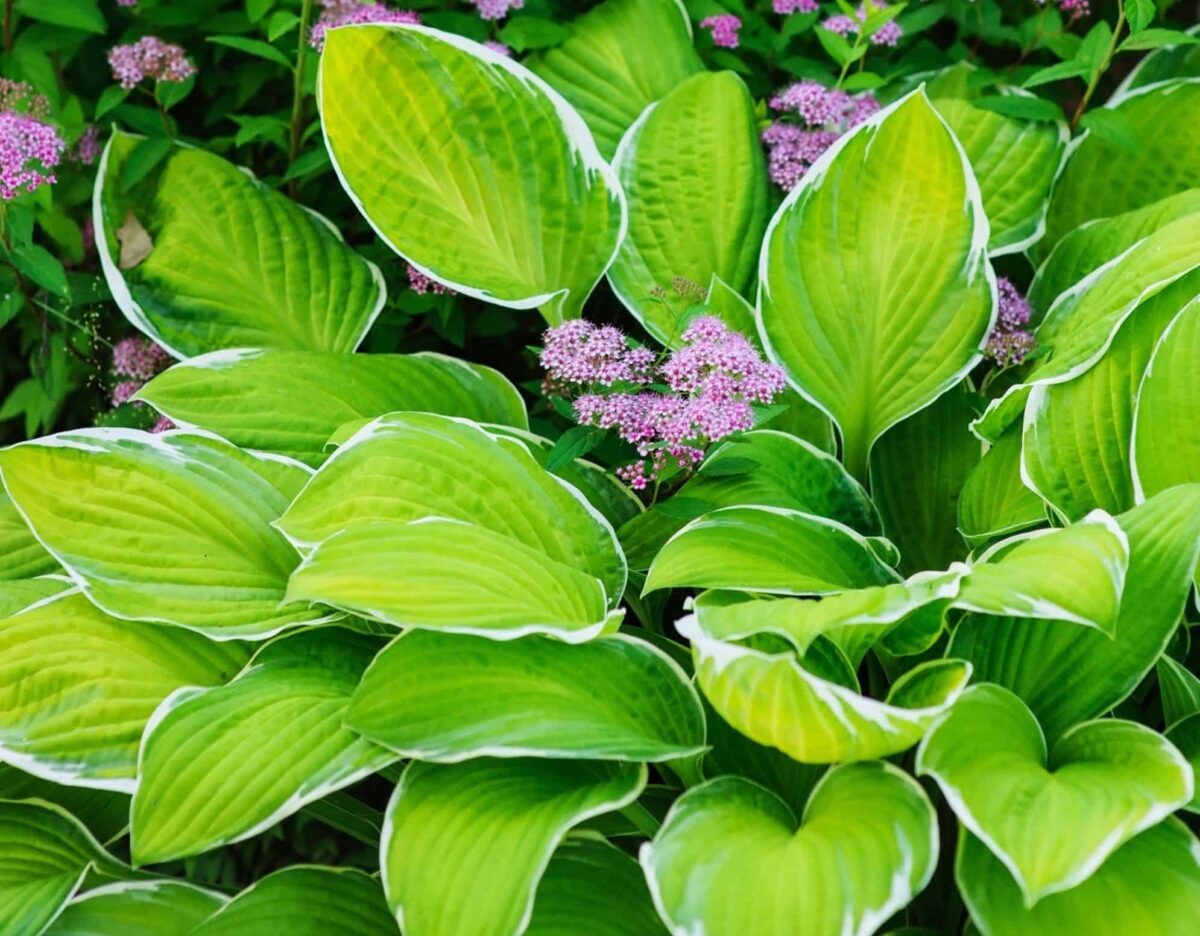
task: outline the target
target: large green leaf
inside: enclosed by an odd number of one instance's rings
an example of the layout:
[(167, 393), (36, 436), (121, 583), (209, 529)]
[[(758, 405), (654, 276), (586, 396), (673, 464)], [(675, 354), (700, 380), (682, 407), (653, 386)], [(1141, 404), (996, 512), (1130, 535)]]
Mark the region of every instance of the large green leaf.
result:
[(359, 431), (324, 464), (276, 524), (294, 542), (308, 548), (353, 525), (392, 520), (417, 520), (432, 516), (473, 523), (531, 549), (602, 581), (609, 607), (616, 608), (624, 589), (627, 568), (612, 529), (575, 488), (543, 470), (522, 441), (463, 420), (422, 413), (397, 413), (381, 417)]
[(59, 571), (61, 567), (37, 540), (10, 498), (0, 485), (0, 580), (7, 581), (31, 578)]
[(571, 22), (571, 36), (559, 46), (536, 55), (527, 62), (529, 68), (562, 94), (583, 116), (596, 139), (599, 150), (606, 159), (611, 158), (625, 132), (646, 108), (666, 95), (675, 86), (704, 67), (692, 44), (691, 26), (686, 12), (677, 0), (608, 0)]
[(288, 576), (299, 560), (295, 550), (269, 523), (281, 515), (309, 473), (297, 463), (257, 457), (214, 437), (187, 433), (150, 434), (126, 429), (84, 429), (25, 442), (0, 452), (0, 472), (8, 491), (38, 537), (96, 604), (115, 617), (177, 624), (222, 639), (267, 636), (289, 626), (324, 620), (324, 611), (281, 605)]
[(114, 619), (102, 612), (76, 591), (0, 620), (0, 758), (21, 768), (55, 782), (133, 793), (135, 785), (138, 745), (147, 720), (164, 697), (184, 686), (215, 686), (233, 678), (249, 656), (243, 645), (232, 642), (217, 643), (179, 628)]
[(937, 862), (938, 842), (935, 812), (917, 782), (891, 765), (879, 762), (840, 766), (831, 770), (812, 793), (802, 816), (796, 816), (779, 798), (756, 784), (739, 778), (721, 778), (689, 791), (677, 801), (653, 842), (643, 846), (640, 858), (660, 913), (676, 936), (702, 933), (712, 936), (790, 936), (801, 933), (870, 936), (928, 884)]
[(646, 782), (645, 766), (565, 760), (479, 758), (452, 765), (409, 764), (389, 804), (381, 854), (382, 878), (390, 907), (407, 933), (431, 936), (485, 936), (520, 933), (530, 921), (536, 889), (554, 850), (571, 828), (584, 820), (631, 804)]
[(344, 630), (326, 628), (281, 639), (263, 648), (244, 672), (228, 685), (209, 689), (182, 689), (167, 698), (155, 713), (146, 729), (139, 760), (138, 783), (131, 808), (133, 859), (140, 865), (197, 853), (257, 834), (307, 804), (374, 772), (396, 759), (393, 755), (341, 726), (352, 693), (378, 647), (378, 641)]
[(122, 793), (75, 786), (64, 786), (29, 774), (7, 764), (0, 764), (0, 800), (20, 800), (37, 799), (60, 806), (73, 816), (81, 816), (84, 824), (100, 843), (109, 843), (123, 834), (128, 825), (130, 797)]
[(704, 716), (697, 693), (680, 667), (653, 645), (628, 635), (611, 635), (577, 646), (538, 636), (508, 641), (410, 631), (396, 639), (369, 667), (345, 717), (350, 728), (406, 757), (427, 761), (451, 762), (479, 756), (528, 756), (657, 761), (694, 754), (704, 750)]
[(1165, 654), (1157, 660), (1156, 669), (1164, 723), (1168, 730), (1181, 721), (1200, 711), (1200, 679), (1180, 663)]
[[(1114, 94), (1119, 95), (1131, 89), (1142, 87), (1162, 81), (1185, 76), (1200, 76), (1200, 44), (1186, 42), (1158, 48), (1142, 58), (1127, 75)], [(1193, 36), (1200, 35), (1200, 23), (1188, 29), (1188, 33)]]
[(1200, 185), (1200, 126), (1191, 117), (1200, 105), (1200, 78), (1185, 78), (1135, 90), (1115, 97), (1104, 105), (1104, 110), (1112, 112), (1138, 141), (1138, 149), (1131, 153), (1122, 142), (1103, 138), (1088, 130), (1074, 142), (1053, 190), (1047, 215), (1045, 237), (1032, 248), (1035, 259), (1041, 262), (1062, 237), (1086, 221), (1120, 214)]
[(417, 26), (370, 24), (329, 33), (318, 79), (318, 97), (327, 147), (343, 187), (384, 241), (422, 271), (460, 292), (513, 308), (539, 307), (551, 324), (577, 315), (614, 256), (626, 224), (625, 202), (615, 173), (601, 157), (583, 120), (557, 92), (517, 62), (457, 35)]
[(227, 903), (226, 897), (181, 881), (169, 880), (123, 882), (102, 886), (74, 899), (45, 932), (46, 936), (159, 936), (188, 933)]
[(948, 715), (923, 741), (917, 755), (916, 771), (934, 778), (961, 822), (1002, 861), (1019, 885), (1027, 908), (1048, 895), (1068, 890), (1087, 880), (1124, 842), (1161, 821), (1190, 800), (1193, 789), (1192, 769), (1177, 749), (1154, 731), (1132, 722), (1104, 719), (1081, 723), (1059, 738), (1051, 751), (1035, 717), (1017, 697), (1002, 687), (984, 684), (967, 690)]
[(1090, 878), (1071, 890), (1049, 896), (1030, 909), (1024, 907), (1019, 887), (1001, 862), (980, 841), (964, 831), (959, 841), (955, 873), (962, 896), (979, 930), (988, 936), (1060, 936), (1079, 933), (1132, 934), (1139, 936), (1175, 936), (1192, 931), (1200, 914), (1200, 843), (1183, 824), (1172, 818), (1132, 839), (1115, 852)]
[(527, 428), (525, 405), (515, 387), (497, 371), (438, 354), (392, 355), (354, 355), (299, 351), (236, 350), (216, 352), (176, 365), (144, 386), (137, 395), (179, 425), (209, 430), (242, 447), (285, 455), (315, 466), (324, 461), (326, 441), (344, 424), (402, 410), (423, 411)]
[(846, 465), (857, 478), (865, 477), (870, 447), (883, 432), (957, 384), (978, 360), (994, 316), (995, 281), (986, 257), (988, 226), (976, 181), (962, 148), (920, 90), (882, 111), (831, 147), (788, 195), (768, 228), (760, 262), (759, 329), (772, 358), (785, 366), (796, 388), (833, 417), (840, 430)]
[(1013, 533), (1045, 522), (1045, 508), (1043, 502), (1023, 481), (1021, 474), (1021, 426), (1013, 426), (992, 445), (966, 477), (958, 499), (958, 528), (966, 540), (973, 545), (984, 543), (993, 538)]
[(145, 179), (124, 192), (123, 179), (142, 139), (115, 130), (100, 160), (94, 199), (96, 244), (108, 285), (119, 308), (132, 323), (178, 357), (189, 357), (222, 348), (258, 347), (352, 352), (365, 336), (386, 300), (386, 290), (379, 270), (345, 245), (331, 223), (256, 180), (250, 173), (203, 149), (175, 146)]
[[(1192, 766), (1194, 776), (1200, 776), (1200, 713), (1195, 713), (1184, 718), (1167, 729), (1166, 739), (1176, 746)], [(1194, 792), (1192, 800), (1183, 808), (1192, 813), (1200, 815), (1200, 789)]]
[(617, 297), (654, 338), (666, 345), (677, 345), (682, 328), (670, 306), (652, 294), (656, 287), (669, 287), (674, 277), (681, 276), (707, 287), (715, 276), (742, 295), (750, 284), (768, 213), (766, 170), (753, 102), (743, 82), (733, 72), (704, 72), (689, 78), (656, 103), (649, 106), (626, 134), (613, 161), (629, 205), (629, 229), (608, 276)]

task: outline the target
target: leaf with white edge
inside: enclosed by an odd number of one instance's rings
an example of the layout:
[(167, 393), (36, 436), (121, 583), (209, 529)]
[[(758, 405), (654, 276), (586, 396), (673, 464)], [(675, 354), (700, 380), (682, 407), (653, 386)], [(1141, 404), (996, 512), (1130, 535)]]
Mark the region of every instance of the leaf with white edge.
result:
[(742, 295), (751, 284), (759, 247), (769, 214), (766, 170), (753, 101), (743, 81), (732, 72), (703, 72), (684, 81), (657, 103), (651, 104), (625, 135), (613, 161), (629, 206), (629, 230), (607, 275), (617, 297), (657, 341), (668, 346), (678, 345), (683, 328), (671, 306), (653, 295), (655, 288), (668, 288), (678, 275), (707, 288), (714, 276)]
[[(1165, 734), (1167, 740), (1176, 746), (1192, 766), (1194, 776), (1200, 777), (1200, 713), (1187, 716), (1168, 729)], [(1200, 814), (1200, 789), (1198, 789), (1190, 802), (1182, 808), (1189, 812)]]
[(1178, 750), (1155, 731), (1132, 722), (1109, 718), (1081, 723), (1062, 735), (1050, 750), (1036, 718), (1018, 698), (1002, 687), (984, 684), (968, 689), (950, 712), (923, 740), (916, 759), (916, 773), (934, 777), (958, 819), (1002, 861), (1019, 885), (1027, 909), (1048, 895), (1071, 889), (1088, 879), (1121, 844), (1161, 821), (1192, 798), (1193, 782), (1191, 768)]
[[(1115, 91), (1114, 96), (1131, 90), (1171, 79), (1192, 76), (1200, 76), (1200, 47), (1194, 43), (1182, 43), (1172, 46), (1155, 49), (1151, 54), (1141, 58)], [(1200, 23), (1186, 31), (1193, 37), (1200, 35)]]
[(378, 880), (356, 869), (297, 865), (270, 874), (240, 893), (221, 909), (193, 930), (187, 936), (374, 936), (396, 936), (397, 930), (389, 912)]
[(331, 223), (255, 179), (249, 172), (203, 149), (176, 145), (148, 176), (124, 193), (120, 181), (122, 172), (141, 139), (115, 130), (100, 160), (93, 203), (96, 244), (108, 286), (125, 317), (177, 357), (185, 358), (224, 348), (260, 347), (349, 352), (357, 348), (383, 307), (387, 292), (379, 270), (346, 246)]
[(625, 634), (608, 635), (578, 646), (538, 636), (509, 641), (409, 631), (392, 642), (371, 664), (351, 701), (345, 722), (351, 729), (405, 757), (438, 762), (454, 762), (480, 756), (503, 757), (530, 756), (658, 762), (704, 751), (705, 725), (699, 697), (682, 669), (654, 645)]
[(168, 933), (185, 934), (227, 904), (229, 898), (182, 881), (170, 880), (121, 882), (102, 886), (75, 898), (45, 932), (45, 936), (163, 936)]
[(646, 783), (646, 768), (641, 765), (565, 760), (477, 758), (457, 764), (437, 765), (413, 762), (407, 767), (389, 803), (381, 851), (382, 879), (388, 902), (405, 931), (430, 936), (487, 936), (521, 932), (531, 919), (536, 889), (556, 848), (572, 827), (587, 819), (621, 808), (634, 801)]
[(120, 793), (83, 787), (65, 786), (39, 778), (6, 764), (0, 764), (0, 800), (42, 800), (58, 806), (74, 816), (82, 816), (84, 824), (100, 843), (110, 843), (124, 834), (128, 825), (130, 797)]
[(1179, 662), (1164, 654), (1157, 662), (1156, 669), (1165, 724), (1168, 731), (1182, 721), (1200, 711), (1200, 679)]
[(686, 12), (677, 0), (607, 0), (571, 22), (571, 36), (558, 47), (533, 56), (526, 63), (530, 69), (562, 94), (583, 116), (596, 139), (601, 155), (611, 160), (622, 137), (648, 105), (655, 103), (688, 77), (705, 69), (692, 44), (691, 26)]
[(326, 458), (325, 442), (340, 427), (356, 419), (371, 419), (393, 411), (421, 411), (528, 428), (525, 406), (516, 388), (496, 370), (437, 354), (335, 354), (322, 352), (254, 349), (219, 351), (177, 364), (142, 387), (136, 395), (179, 426), (209, 430), (242, 447), (291, 457), (315, 467)]
[(6, 618), (37, 603), (47, 600), (61, 593), (76, 587), (65, 575), (48, 575), (32, 579), (10, 580), (0, 580), (0, 617)]
[(61, 567), (37, 540), (10, 498), (0, 485), (0, 581), (22, 580), (60, 571)]
[(1031, 908), (1024, 907), (1019, 887), (1002, 863), (975, 837), (961, 831), (955, 865), (955, 878), (967, 907), (980, 932), (989, 936), (1061, 936), (1068, 933), (1136, 934), (1140, 936), (1175, 936), (1192, 931), (1200, 914), (1200, 842), (1180, 821), (1171, 818), (1125, 843), (1090, 877), (1073, 889), (1046, 897)]
[(0, 759), (53, 782), (133, 793), (135, 785), (138, 747), (145, 724), (161, 701), (183, 686), (215, 686), (232, 679), (250, 656), (244, 645), (236, 642), (215, 642), (186, 630), (111, 618), (76, 591), (42, 603), (0, 621)]
[(341, 725), (351, 696), (379, 645), (378, 641), (340, 629), (324, 628), (282, 638), (264, 647), (238, 677), (228, 685), (209, 689), (181, 689), (166, 699), (147, 724), (139, 759), (138, 783), (131, 810), (133, 861), (142, 865), (195, 854), (258, 834), (307, 804), (381, 769), (396, 759), (394, 755), (355, 734)]
[(627, 224), (625, 202), (615, 173), (601, 156), (582, 118), (556, 91), (519, 63), (455, 34), (410, 25), (370, 24), (330, 32), (321, 61), (317, 93), (324, 135), (336, 172), (348, 194), (385, 242), (423, 272), (459, 292), (510, 308), (539, 308), (551, 324), (576, 316), (614, 256)]
[(877, 762), (834, 767), (817, 786), (799, 817), (777, 797), (751, 781), (723, 777), (687, 791), (676, 803), (653, 841), (642, 846), (640, 858), (661, 916), (676, 936), (703, 933), (712, 936), (791, 936), (798, 933), (870, 936), (929, 883), (938, 859), (937, 817), (924, 792), (913, 779), (888, 763)]
[(960, 146), (920, 89), (880, 112), (830, 147), (789, 194), (768, 227), (760, 259), (759, 330), (772, 359), (786, 367), (793, 386), (835, 419), (842, 437), (845, 463), (855, 477), (865, 478), (870, 447), (882, 433), (956, 385), (978, 361), (994, 316), (995, 280), (986, 256), (988, 226), (975, 177)]
[(669, 587), (719, 588), (787, 595), (825, 594), (845, 589), (887, 584), (900, 577), (876, 555), (867, 539), (852, 529), (836, 521), (798, 511), (772, 507), (744, 506), (718, 509), (688, 523), (663, 546), (650, 567), (642, 594)]
[(1045, 522), (1046, 517), (1044, 503), (1021, 479), (1022, 440), (1020, 426), (1013, 426), (992, 445), (966, 477), (958, 497), (958, 528), (968, 543), (974, 546)]
[(326, 611), (281, 605), (289, 573), (300, 562), (295, 550), (270, 523), (281, 515), (310, 473), (298, 463), (252, 455), (212, 436), (175, 432), (154, 435), (134, 430), (101, 428), (79, 430), (24, 442), (0, 452), (0, 469), (7, 491), (40, 540), (99, 607), (116, 617), (177, 624), (218, 639), (267, 637), (287, 627), (326, 620)]

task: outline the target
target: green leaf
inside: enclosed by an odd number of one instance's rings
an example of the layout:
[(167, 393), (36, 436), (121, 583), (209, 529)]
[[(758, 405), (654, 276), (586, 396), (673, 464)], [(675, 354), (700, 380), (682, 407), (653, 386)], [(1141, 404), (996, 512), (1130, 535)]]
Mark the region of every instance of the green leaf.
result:
[(61, 262), (45, 248), (37, 244), (29, 244), (12, 250), (9, 255), (13, 264), (18, 271), (28, 277), (35, 283), (55, 295), (64, 298), (70, 298), (70, 291), (65, 271)]
[(97, 101), (93, 117), (98, 121), (106, 114), (125, 101), (132, 90), (124, 88), (119, 85), (110, 85), (101, 92)]
[(229, 47), (253, 56), (275, 63), (289, 70), (293, 69), (293, 63), (283, 52), (266, 42), (241, 36), (230, 35), (205, 36), (205, 41), (219, 45)]
[[(1194, 775), (1200, 775), (1200, 714), (1193, 714), (1184, 718), (1166, 730), (1166, 739), (1174, 744), (1187, 759), (1192, 767)], [(1182, 808), (1192, 813), (1200, 813), (1200, 790), (1198, 790), (1189, 804)]]
[(153, 137), (140, 139), (129, 153), (121, 168), (119, 192), (123, 195), (129, 192), (149, 175), (172, 151), (175, 143), (168, 137)]
[(21, 15), (52, 25), (82, 30), (94, 34), (105, 34), (107, 27), (104, 16), (98, 8), (97, 0), (17, 0), (16, 9)]
[(1004, 433), (967, 475), (958, 498), (958, 529), (972, 546), (1043, 523), (1045, 519), (1044, 503), (1024, 482), (1021, 476), (1022, 441), (1020, 426), (1014, 426)]
[(228, 898), (182, 881), (165, 880), (119, 882), (93, 889), (71, 901), (46, 932), (46, 936), (162, 936), (167, 933), (193, 933), (193, 928), (226, 905)]
[(770, 224), (763, 247), (759, 301), (760, 331), (772, 358), (785, 366), (795, 387), (833, 417), (842, 435), (845, 464), (857, 478), (865, 477), (870, 447), (883, 432), (957, 384), (978, 360), (993, 318), (994, 280), (985, 253), (988, 228), (979, 191), (964, 153), (921, 90), (882, 111), (830, 148), (789, 194)]
[(844, 67), (863, 57), (866, 51), (866, 46), (857, 48), (852, 46), (842, 35), (822, 27), (815, 27), (814, 32), (823, 48), (839, 67)]
[(42, 543), (63, 564), (93, 602), (115, 617), (177, 624), (221, 639), (268, 636), (290, 626), (327, 619), (323, 610), (281, 606), (288, 575), (299, 560), (294, 548), (269, 524), (282, 513), (308, 474), (301, 465), (248, 454), (214, 437), (180, 433), (154, 435), (134, 430), (97, 428), (59, 434), (19, 444), (0, 452), (0, 471), (9, 494)]
[(348, 727), (406, 757), (426, 761), (453, 762), (479, 756), (503, 757), (522, 756), (658, 761), (695, 754), (704, 749), (704, 718), (698, 696), (683, 671), (668, 656), (642, 640), (617, 634), (576, 646), (538, 636), (506, 641), (408, 631), (383, 651), (367, 671), (346, 715)]
[[(1118, 47), (1117, 52), (1149, 50), (1172, 46), (1182, 46), (1200, 44), (1200, 39), (1184, 31), (1165, 28), (1154, 28), (1143, 30), (1127, 37)], [(1134, 0), (1134, 2), (1146, 3), (1146, 0)]]
[(642, 848), (641, 859), (660, 913), (674, 933), (704, 933), (710, 936), (782, 936), (799, 933), (872, 933), (923, 889), (931, 878), (937, 861), (938, 845), (935, 811), (916, 782), (888, 763), (837, 766), (817, 785), (801, 817), (793, 814), (781, 800), (758, 785), (738, 778), (721, 778), (689, 791), (677, 801), (653, 842)]
[(1200, 711), (1200, 679), (1179, 663), (1164, 654), (1157, 662), (1156, 668), (1165, 724), (1168, 731), (1183, 721)]
[(736, 292), (743, 295), (751, 284), (759, 246), (768, 218), (767, 179), (753, 101), (743, 81), (731, 72), (702, 73), (685, 80), (660, 101), (647, 108), (622, 139), (614, 161), (629, 207), (629, 229), (608, 276), (617, 297), (657, 341), (669, 346), (678, 345), (683, 326), (670, 306), (652, 294), (656, 287), (667, 289), (678, 275), (706, 287), (715, 275)]
[(175, 146), (148, 176), (124, 194), (117, 183), (139, 149), (139, 138), (115, 131), (100, 160), (94, 200), (98, 252), (112, 296), (129, 321), (180, 358), (220, 349), (253, 347), (352, 352), (363, 338), (386, 299), (380, 271), (344, 245), (335, 229), (323, 218), (285, 198), (238, 167), (204, 150)]
[[(0, 581), (6, 581), (26, 579), (59, 571), (60, 566), (38, 541), (4, 489), (0, 485)], [(0, 615), (7, 615), (2, 604), (0, 604)]]
[(500, 41), (519, 52), (550, 47), (560, 44), (571, 35), (571, 31), (552, 20), (530, 15), (520, 15), (509, 20), (497, 34)]
[[(1129, 0), (1125, 10), (1129, 23), (1130, 31), (1135, 34), (1144, 31), (1153, 20), (1157, 12), (1155, 0)], [(1130, 41), (1127, 37), (1126, 42)]]
[(1116, 144), (1126, 150), (1136, 153), (1140, 147), (1140, 141), (1124, 116), (1115, 111), (1102, 109), (1086, 112), (1078, 125), (1102, 140)]
[(527, 416), (519, 392), (502, 374), (490, 368), (431, 353), (408, 355), (370, 354), (355, 355), (305, 351), (234, 350), (214, 352), (179, 364), (148, 382), (135, 397), (148, 402), (177, 425), (211, 430), (239, 446), (289, 456), (314, 466), (324, 461), (326, 440), (343, 424), (402, 410), (423, 411), (527, 428)]
[(1076, 60), (1061, 62), (1041, 68), (1035, 72), (1024, 81), (1022, 87), (1026, 89), (1069, 78), (1081, 77), (1087, 75), (1092, 69), (1090, 64)]
[(382, 878), (389, 905), (406, 931), (434, 936), (522, 932), (533, 912), (535, 891), (556, 847), (575, 824), (633, 803), (646, 781), (646, 767), (598, 762), (480, 758), (449, 766), (413, 762), (407, 767), (388, 806), (384, 840), (381, 849)]
[(1081, 723), (1059, 738), (1051, 751), (1035, 717), (1015, 695), (999, 686), (980, 685), (966, 691), (950, 713), (923, 741), (917, 755), (916, 772), (934, 777), (960, 821), (1000, 859), (1017, 882), (1027, 909), (1049, 895), (1069, 890), (1085, 881), (1125, 842), (1154, 825), (1191, 799), (1193, 784), (1190, 767), (1176, 748), (1155, 732), (1133, 722), (1105, 719)]
[(131, 853), (136, 864), (150, 864), (195, 854), (256, 835), (311, 802), (373, 773), (397, 759), (391, 754), (341, 726), (352, 692), (378, 648), (377, 641), (345, 630), (324, 628), (281, 639), (263, 648), (245, 671), (228, 685), (209, 689), (184, 688), (174, 693), (155, 711), (142, 741), (137, 786), (131, 810)]
[(42, 800), (61, 807), (74, 816), (86, 816), (85, 824), (97, 841), (110, 842), (124, 835), (128, 825), (130, 797), (124, 794), (82, 787), (68, 787), (32, 776), (6, 764), (0, 764), (0, 800)]
[(1038, 122), (1058, 123), (1065, 121), (1065, 116), (1060, 106), (1054, 102), (1032, 95), (1010, 94), (1000, 94), (970, 100), (974, 107), (994, 112), (1007, 117)]
[(584, 117), (605, 160), (612, 158), (623, 135), (644, 110), (688, 77), (705, 69), (692, 45), (691, 26), (683, 9), (673, 0), (607, 0), (571, 22), (571, 37), (557, 47), (528, 59), (527, 66), (554, 88)]
[[(1153, 50), (1151, 54), (1140, 59), (1119, 87), (1117, 93), (1147, 86), (1161, 81), (1182, 77), (1192, 77), (1200, 75), (1200, 47), (1193, 43), (1186, 43)], [(1194, 38), (1200, 34), (1196, 25), (1187, 30), (1187, 35)]]
[[(550, 87), (518, 63), (456, 35), (426, 28), (391, 24), (331, 31), (321, 61), (319, 100), (327, 147), (344, 188), (385, 242), (428, 275), (465, 294), (511, 308), (540, 307), (551, 324), (579, 315), (583, 304), (613, 258), (626, 226), (625, 204), (614, 172), (601, 157), (581, 117)], [(471, 121), (457, 119), (464, 101), (470, 101)]]
[(545, 467), (552, 471), (566, 464), (571, 463), (587, 454), (599, 445), (606, 437), (607, 431), (598, 426), (580, 425), (568, 429), (555, 443), (549, 455)]

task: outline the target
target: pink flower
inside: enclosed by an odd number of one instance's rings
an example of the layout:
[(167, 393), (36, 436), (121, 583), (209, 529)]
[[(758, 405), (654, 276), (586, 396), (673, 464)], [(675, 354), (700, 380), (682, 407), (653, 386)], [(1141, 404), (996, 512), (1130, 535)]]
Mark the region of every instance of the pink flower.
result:
[(177, 428), (175, 424), (170, 419), (165, 416), (160, 416), (150, 430), (153, 435)]
[(117, 407), (129, 401), (132, 396), (144, 385), (140, 381), (132, 380), (126, 380), (118, 383), (114, 386), (111, 395), (111, 406)]
[(454, 291), (427, 276), (411, 264), (406, 265), (406, 271), (411, 289), (415, 292), (423, 295), (431, 292), (438, 295), (456, 295)]
[(1029, 303), (1006, 277), (997, 277), (998, 311), (996, 324), (985, 346), (984, 353), (1002, 367), (1021, 364), (1037, 343), (1035, 337), (1023, 327), (1030, 321), (1031, 309)]
[(571, 320), (546, 332), (539, 362), (547, 372), (547, 383), (553, 387), (597, 385), (608, 387), (620, 383), (646, 384), (653, 379), (654, 354), (643, 348), (630, 348), (622, 332), (613, 326), (597, 326), (583, 320)]
[(380, 2), (361, 3), (356, 0), (322, 0), (323, 11), (310, 31), (309, 42), (312, 47), (319, 51), (323, 50), (327, 30), (342, 26), (373, 23), (389, 23), (420, 24), (421, 20), (416, 12), (395, 10)]
[(8, 112), (0, 114), (0, 200), (11, 200), (26, 192), (32, 192), (44, 184), (55, 184), (56, 177), (52, 170), (59, 164), (66, 146), (56, 129), (28, 115)]
[(807, 13), (815, 12), (819, 9), (817, 0), (774, 0), (773, 5), (774, 12), (781, 15), (785, 15), (796, 12)]
[(506, 17), (510, 10), (523, 9), (525, 0), (471, 0), (477, 8), (479, 16), (485, 20), (500, 20)]
[(94, 163), (99, 154), (101, 149), (99, 141), (99, 126), (90, 124), (73, 146), (70, 154), (72, 158), (83, 165), (88, 166)]
[(146, 36), (132, 44), (115, 46), (108, 52), (108, 60), (114, 77), (124, 89), (131, 89), (147, 78), (158, 81), (181, 82), (196, 73), (195, 66), (187, 60), (184, 49), (177, 45), (166, 43), (155, 36)]
[(879, 110), (879, 103), (869, 93), (854, 97), (838, 89), (827, 89), (815, 82), (805, 81), (788, 86), (769, 100), (769, 107), (787, 116), (795, 114), (805, 126), (778, 121), (762, 132), (761, 139), (768, 149), (768, 168), (770, 179), (785, 190), (790, 190), (803, 176), (820, 155), (845, 132), (861, 123)]
[(700, 23), (701, 28), (710, 29), (715, 46), (726, 48), (737, 48), (739, 44), (738, 32), (742, 24), (739, 17), (729, 14), (725, 14), (705, 18)]
[[(843, 36), (858, 33), (861, 25), (867, 18), (866, 3), (860, 5), (854, 17), (841, 14), (830, 17), (820, 24), (825, 29)], [(894, 47), (904, 34), (902, 28), (893, 20), (882, 26), (870, 36), (870, 41), (873, 45)], [(866, 0), (876, 10), (886, 9), (887, 4), (882, 0)]]
[(496, 53), (505, 57), (512, 58), (512, 50), (506, 45), (500, 42), (492, 40), (488, 40), (483, 43), (485, 47)]
[(130, 337), (119, 341), (113, 348), (112, 370), (114, 374), (143, 382), (148, 380), (172, 363), (169, 354), (160, 346), (148, 338)]
[(118, 6), (131, 8), (136, 6), (139, 0), (115, 0)]
[[(1089, 0), (1058, 0), (1058, 7), (1060, 11), (1070, 14), (1070, 18), (1072, 22), (1087, 16), (1090, 14), (1090, 7)], [(1036, 0), (1039, 4), (1044, 5), (1047, 0)]]
[(1022, 327), (1029, 322), (1031, 315), (1031, 308), (1029, 303), (1006, 277), (997, 277), (998, 297), (998, 324), (1007, 330), (1014, 330)]

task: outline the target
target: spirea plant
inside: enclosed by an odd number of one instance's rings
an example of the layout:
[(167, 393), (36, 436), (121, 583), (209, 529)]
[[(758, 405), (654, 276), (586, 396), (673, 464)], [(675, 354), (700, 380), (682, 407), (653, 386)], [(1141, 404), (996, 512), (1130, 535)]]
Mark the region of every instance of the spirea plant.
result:
[(887, 3), (480, 0), (467, 2), (19, 0), (4, 7), (5, 78), (0, 79), (0, 316), (7, 372), (29, 364), (0, 411), (26, 428), (0, 456), (0, 936), (763, 936), (1191, 934), (1200, 920), (1200, 652), (1190, 639), (1200, 608), (1200, 52), (1185, 17), (1149, 2)]

